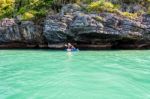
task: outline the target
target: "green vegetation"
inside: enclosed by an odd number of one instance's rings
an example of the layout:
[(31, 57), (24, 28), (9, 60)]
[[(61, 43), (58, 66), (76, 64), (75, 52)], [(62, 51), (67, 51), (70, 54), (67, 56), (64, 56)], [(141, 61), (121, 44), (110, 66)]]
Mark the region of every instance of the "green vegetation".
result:
[(99, 16), (97, 16), (93, 18), (95, 19), (95, 20), (100, 22), (103, 21), (103, 18)]
[[(134, 19), (139, 18), (137, 17), (145, 13), (150, 14), (150, 9), (149, 4), (150, 6), (150, 0), (100, 0), (98, 1), (92, 2), (88, 5), (87, 10), (88, 11), (91, 13), (91, 12), (98, 13), (107, 12), (111, 13), (115, 13), (127, 18), (132, 19)], [(133, 13), (129, 12), (122, 11), (119, 9), (123, 6), (122, 5), (121, 3), (132, 4), (138, 5), (142, 8), (136, 12), (131, 12)]]
[(125, 17), (129, 18), (130, 19), (136, 19), (138, 17), (137, 13), (133, 13), (125, 12), (121, 12), (120, 14)]
[[(72, 3), (77, 3), (81, 5), (82, 4), (87, 4), (87, 6), (86, 8), (84, 7), (87, 11), (94, 13), (99, 13), (103, 12), (116, 13), (124, 17), (126, 17), (131, 19), (138, 18), (136, 17), (145, 13), (150, 14), (150, 9), (149, 4), (150, 6), (150, 0), (96, 0), (98, 1), (94, 0), (0, 0), (0, 19), (5, 18), (16, 18), (16, 17), (20, 19), (21, 20), (34, 20), (45, 17), (49, 10), (53, 10), (58, 12), (62, 6), (63, 4)], [(122, 6), (122, 3), (132, 4), (136, 4), (141, 6), (142, 9), (137, 12), (132, 12), (132, 13), (127, 11), (127, 12), (120, 10)]]
[(148, 9), (147, 13), (150, 14), (150, 7), (148, 7)]
[(9, 17), (12, 17), (14, 12), (14, 0), (0, 0), (0, 18), (7, 17), (5, 16)]
[(37, 17), (41, 17), (45, 16), (45, 15), (47, 12), (51, 4), (52, 0), (0, 0), (0, 18), (8, 17), (9, 18), (16, 17), (20, 15), (20, 19), (23, 20), (29, 20)]
[(114, 5), (110, 2), (104, 2), (104, 0), (100, 0), (102, 1), (92, 2), (93, 3), (89, 4), (88, 9), (90, 11), (95, 11), (102, 12), (107, 11), (108, 12), (112, 12), (116, 9)]

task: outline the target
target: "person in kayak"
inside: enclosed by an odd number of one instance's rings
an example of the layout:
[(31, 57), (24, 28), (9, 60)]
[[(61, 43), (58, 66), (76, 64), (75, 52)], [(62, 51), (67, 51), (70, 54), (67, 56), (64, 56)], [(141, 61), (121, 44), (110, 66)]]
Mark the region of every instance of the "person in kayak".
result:
[(67, 47), (67, 51), (71, 51), (76, 49), (71, 43), (67, 43), (65, 46)]

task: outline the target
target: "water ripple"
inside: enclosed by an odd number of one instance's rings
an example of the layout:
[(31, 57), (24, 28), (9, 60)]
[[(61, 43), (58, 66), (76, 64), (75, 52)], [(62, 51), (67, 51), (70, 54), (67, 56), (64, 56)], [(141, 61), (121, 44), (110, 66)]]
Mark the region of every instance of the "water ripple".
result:
[(77, 53), (68, 53), (61, 51), (36, 50), (35, 50), (0, 50), (0, 99), (150, 99), (150, 55), (150, 50), (142, 51), (81, 51)]

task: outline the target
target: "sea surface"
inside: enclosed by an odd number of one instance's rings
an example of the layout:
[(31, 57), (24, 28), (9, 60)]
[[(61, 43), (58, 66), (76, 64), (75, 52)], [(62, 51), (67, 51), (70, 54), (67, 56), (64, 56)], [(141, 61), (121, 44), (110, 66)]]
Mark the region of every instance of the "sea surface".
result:
[(150, 50), (144, 50), (140, 51), (136, 50), (128, 50), (122, 51), (124, 50), (110, 51), (83, 51), (75, 52), (71, 53), (63, 51), (39, 50), (0, 50), (0, 99), (150, 99)]

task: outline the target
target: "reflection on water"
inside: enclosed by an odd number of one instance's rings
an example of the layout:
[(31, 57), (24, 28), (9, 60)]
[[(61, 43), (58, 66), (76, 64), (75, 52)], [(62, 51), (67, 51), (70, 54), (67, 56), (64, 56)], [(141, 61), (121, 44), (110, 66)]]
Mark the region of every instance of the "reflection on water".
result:
[(70, 57), (73, 55), (72, 52), (67, 52), (66, 54)]

